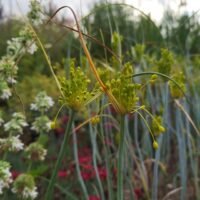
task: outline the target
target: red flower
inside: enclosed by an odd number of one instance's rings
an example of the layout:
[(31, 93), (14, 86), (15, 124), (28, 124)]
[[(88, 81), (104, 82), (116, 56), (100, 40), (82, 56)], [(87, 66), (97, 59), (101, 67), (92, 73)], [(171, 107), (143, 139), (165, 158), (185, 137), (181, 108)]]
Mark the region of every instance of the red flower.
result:
[(135, 188), (134, 191), (136, 198), (139, 199), (142, 197), (143, 197), (143, 192), (141, 188)]
[(11, 170), (12, 178), (14, 181), (21, 173), (17, 171), (13, 170), (12, 172)]
[(90, 180), (94, 177), (94, 173), (90, 171), (83, 171), (85, 172), (81, 172), (81, 174), (82, 178), (86, 181)]
[(93, 166), (90, 164), (83, 164), (81, 165), (83, 169), (84, 168), (86, 170), (93, 170)]
[(101, 179), (101, 180), (105, 180), (107, 177), (107, 170), (103, 167), (99, 167), (98, 169), (99, 175)]
[(79, 159), (79, 163), (81, 164), (86, 163), (90, 163), (92, 161), (92, 157), (90, 156), (80, 156)]
[(58, 173), (58, 177), (61, 178), (66, 178), (68, 176), (68, 172), (65, 170), (60, 170)]
[(88, 200), (101, 200), (98, 196), (94, 195), (90, 195)]

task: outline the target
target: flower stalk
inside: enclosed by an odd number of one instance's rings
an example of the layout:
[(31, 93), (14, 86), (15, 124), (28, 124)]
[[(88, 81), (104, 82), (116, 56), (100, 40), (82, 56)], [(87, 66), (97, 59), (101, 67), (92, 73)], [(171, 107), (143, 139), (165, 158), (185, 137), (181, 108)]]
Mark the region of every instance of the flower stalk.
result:
[(47, 200), (51, 200), (53, 196), (54, 186), (56, 181), (56, 177), (58, 172), (58, 168), (59, 169), (64, 156), (66, 152), (66, 147), (68, 143), (71, 130), (74, 118), (75, 112), (73, 111), (71, 111), (71, 116), (68, 122), (68, 123), (64, 136), (61, 148), (59, 152), (55, 167), (54, 168), (49, 184), (46, 192), (45, 197), (44, 199)]
[(117, 172), (117, 200), (123, 200), (123, 177), (124, 161), (124, 152), (125, 136), (125, 130), (124, 132), (125, 126), (125, 116), (123, 115), (121, 115), (120, 122), (120, 135), (119, 150), (118, 155)]

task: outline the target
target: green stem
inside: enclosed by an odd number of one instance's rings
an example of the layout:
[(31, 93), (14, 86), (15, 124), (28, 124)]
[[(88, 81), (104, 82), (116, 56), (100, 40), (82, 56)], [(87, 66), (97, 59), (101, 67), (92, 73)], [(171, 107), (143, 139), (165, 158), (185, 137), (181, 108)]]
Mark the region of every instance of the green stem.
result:
[(61, 148), (59, 152), (58, 158), (57, 159), (56, 164), (53, 171), (50, 181), (48, 186), (47, 191), (45, 195), (45, 200), (49, 200), (52, 199), (53, 195), (52, 196), (53, 192), (53, 191), (56, 180), (58, 169), (59, 169), (64, 156), (66, 151), (66, 146), (69, 140), (70, 133), (74, 117), (75, 112), (72, 111), (71, 114), (71, 116), (68, 122), (68, 124), (65, 132), (64, 137)]
[(123, 200), (123, 177), (124, 161), (124, 151), (125, 135), (124, 129), (125, 127), (125, 119), (124, 115), (121, 115), (120, 122), (120, 135), (119, 150), (118, 155), (117, 172), (117, 200)]
[(78, 147), (77, 140), (77, 136), (75, 131), (74, 130), (72, 134), (73, 138), (73, 147), (75, 160), (75, 164), (78, 177), (78, 179), (80, 183), (81, 187), (83, 191), (84, 199), (87, 200), (89, 199), (87, 188), (81, 174), (80, 165), (78, 155)]
[(32, 167), (32, 161), (30, 161), (27, 169), (27, 172), (30, 172)]

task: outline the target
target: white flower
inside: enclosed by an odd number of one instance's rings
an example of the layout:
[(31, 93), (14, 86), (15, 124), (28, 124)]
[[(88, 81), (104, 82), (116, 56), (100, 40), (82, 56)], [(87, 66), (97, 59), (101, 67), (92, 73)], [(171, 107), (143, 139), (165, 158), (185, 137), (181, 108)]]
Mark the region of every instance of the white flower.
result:
[[(14, 79), (16, 77), (18, 69), (18, 67), (15, 61), (14, 60), (13, 56), (5, 55), (7, 56), (3, 56), (0, 61), (0, 67), (1, 77), (1, 81), (8, 81), (9, 83), (9, 77)], [(3, 83), (3, 88), (5, 88), (5, 83)], [(1, 87), (2, 89), (2, 86)]]
[(38, 48), (35, 43), (31, 40), (26, 42), (28, 43), (26, 44), (27, 48), (26, 48), (28, 53), (30, 54), (34, 54), (37, 50)]
[(33, 110), (38, 111), (42, 111), (40, 112), (46, 111), (55, 104), (54, 103), (54, 102), (51, 97), (47, 96), (46, 92), (40, 92), (35, 98), (35, 102), (30, 105), (30, 109)]
[(11, 116), (13, 117), (10, 121), (5, 124), (4, 125), (4, 130), (12, 133), (16, 135), (16, 134), (20, 133), (18, 134), (22, 134), (23, 130), (23, 126), (24, 127), (28, 126), (27, 122), (25, 120), (25, 116), (21, 113), (15, 113)]
[(19, 53), (19, 51), (23, 52), (22, 46), (22, 42), (20, 37), (18, 38), (12, 38), (12, 39), (7, 41), (7, 53), (12, 56), (17, 55), (15, 54)]
[(33, 25), (37, 26), (43, 23), (44, 15), (41, 13), (43, 12), (42, 9), (40, 2), (37, 0), (30, 0), (30, 6), (29, 4), (30, 10), (28, 14), (29, 21), (30, 20), (33, 24)]
[(18, 151), (23, 149), (24, 145), (19, 138), (19, 134), (18, 136), (14, 136), (10, 138), (11, 144), (11, 146), (9, 150), (14, 151)]
[(12, 183), (12, 176), (9, 170), (10, 170), (10, 165), (9, 163), (4, 161), (0, 161), (0, 194), (4, 193), (3, 192), (4, 187), (5, 188), (9, 188), (10, 183)]
[(7, 82), (11, 84), (15, 84), (17, 82), (14, 78), (10, 77), (8, 77), (7, 80)]
[(12, 192), (17, 194), (17, 195), (22, 198), (19, 199), (35, 199), (38, 195), (37, 188), (36, 188), (34, 179), (32, 175), (28, 174), (20, 174), (15, 180), (13, 184)]
[(35, 187), (31, 190), (30, 188), (26, 187), (25, 187), (22, 193), (22, 195), (24, 198), (28, 198), (35, 199), (37, 197), (38, 193), (36, 190), (38, 189)]
[(24, 146), (24, 145), (19, 138), (19, 134), (18, 136), (11, 136), (7, 138), (3, 139), (0, 139), (0, 149), (5, 150), (12, 151), (16, 152), (22, 150)]
[(51, 123), (50, 119), (46, 116), (40, 116), (39, 118), (38, 116), (32, 124), (31, 130), (33, 130), (37, 132), (37, 133), (46, 132), (50, 131), (51, 129), (50, 123)]
[(33, 161), (42, 161), (44, 160), (46, 155), (47, 155), (47, 151), (40, 143), (36, 142), (33, 143), (31, 143), (27, 148), (26, 146), (25, 152), (27, 156), (27, 158), (32, 160)]
[(10, 90), (8, 87), (7, 89), (3, 89), (1, 93), (2, 93), (0, 97), (0, 98), (4, 100), (9, 99), (10, 96), (12, 95)]

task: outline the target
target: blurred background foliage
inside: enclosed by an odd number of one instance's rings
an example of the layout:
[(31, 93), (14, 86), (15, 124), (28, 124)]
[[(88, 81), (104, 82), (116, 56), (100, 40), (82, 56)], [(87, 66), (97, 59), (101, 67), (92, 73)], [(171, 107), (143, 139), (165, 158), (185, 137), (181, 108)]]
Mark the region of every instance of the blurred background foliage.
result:
[[(95, 5), (91, 10), (89, 15), (85, 16), (81, 21), (81, 24), (83, 32), (95, 38), (112, 50), (119, 56), (123, 57), (123, 61), (129, 60), (135, 67), (134, 72), (157, 70), (156, 64), (162, 63), (161, 54), (161, 49), (165, 48), (170, 50), (174, 57), (172, 72), (182, 72), (186, 75), (187, 89), (187, 95), (190, 103), (182, 102), (185, 106), (185, 110), (189, 113), (195, 124), (199, 127), (200, 115), (200, 107), (199, 103), (200, 95), (200, 29), (200, 25), (198, 13), (193, 14), (192, 16), (185, 14), (178, 16), (168, 10), (164, 15), (162, 21), (158, 24), (152, 21), (150, 16), (145, 15), (136, 9), (126, 5), (120, 4), (106, 5), (101, 3)], [(171, 181), (176, 187), (183, 186), (185, 192), (186, 184), (190, 185), (189, 190), (195, 188), (196, 191), (191, 191), (191, 199), (198, 195), (199, 191), (199, 180), (198, 176), (199, 172), (198, 149), (200, 142), (194, 140), (198, 137), (183, 113), (182, 114), (169, 97), (169, 92), (165, 84), (160, 81), (160, 85), (148, 85), (145, 94), (146, 96), (144, 100), (153, 114), (163, 115), (164, 120), (167, 126), (167, 133), (159, 138), (159, 142), (163, 146), (155, 153), (151, 147), (151, 141), (148, 134), (139, 134), (148, 132), (146, 126), (138, 120), (137, 116), (130, 118), (129, 125), (135, 131), (131, 136), (134, 140), (133, 154), (136, 153), (141, 164), (141, 169), (145, 166), (150, 175), (149, 183), (153, 182), (153, 195), (157, 193), (158, 180), (158, 167), (160, 167), (162, 172), (160, 182), (162, 182), (159, 187), (168, 192), (168, 188), (164, 184)], [(73, 21), (63, 18), (62, 19), (55, 17), (49, 24), (44, 26), (37, 30), (39, 36), (45, 47), (48, 53), (55, 70), (58, 75), (64, 75), (68, 73), (69, 65), (69, 58), (76, 58), (76, 64), (84, 67), (88, 64), (83, 56), (83, 52), (78, 39), (77, 34), (61, 25), (70, 26), (76, 28)], [(20, 99), (15, 96), (4, 107), (11, 110), (16, 109), (20, 110), (22, 105), (27, 109), (35, 96), (39, 91), (44, 90), (56, 100), (59, 96), (59, 92), (40, 49), (33, 56), (25, 55), (19, 62), (18, 84), (16, 86), (15, 90)], [(1, 32), (0, 43), (0, 56), (4, 56), (6, 49), (6, 41), (16, 36), (23, 24), (20, 20), (9, 18), (4, 18), (0, 11), (0, 28)], [(105, 63), (112, 67), (117, 63), (112, 55), (95, 41), (85, 37), (88, 46), (93, 57), (99, 65)], [(154, 160), (149, 160), (150, 156), (166, 164), (163, 167), (158, 164), (153, 167)], [(55, 9), (50, 6), (46, 11), (46, 15), (50, 16), (54, 13)], [(187, 174), (192, 176), (192, 180), (187, 183)], [(51, 115), (54, 116), (58, 108), (55, 107)], [(166, 175), (166, 171), (170, 174), (177, 174), (173, 177)], [(113, 37), (115, 33), (119, 33), (120, 37)], [(139, 17), (134, 14), (139, 12)], [(190, 165), (186, 165), (189, 159)], [(180, 163), (177, 162), (179, 157)]]

